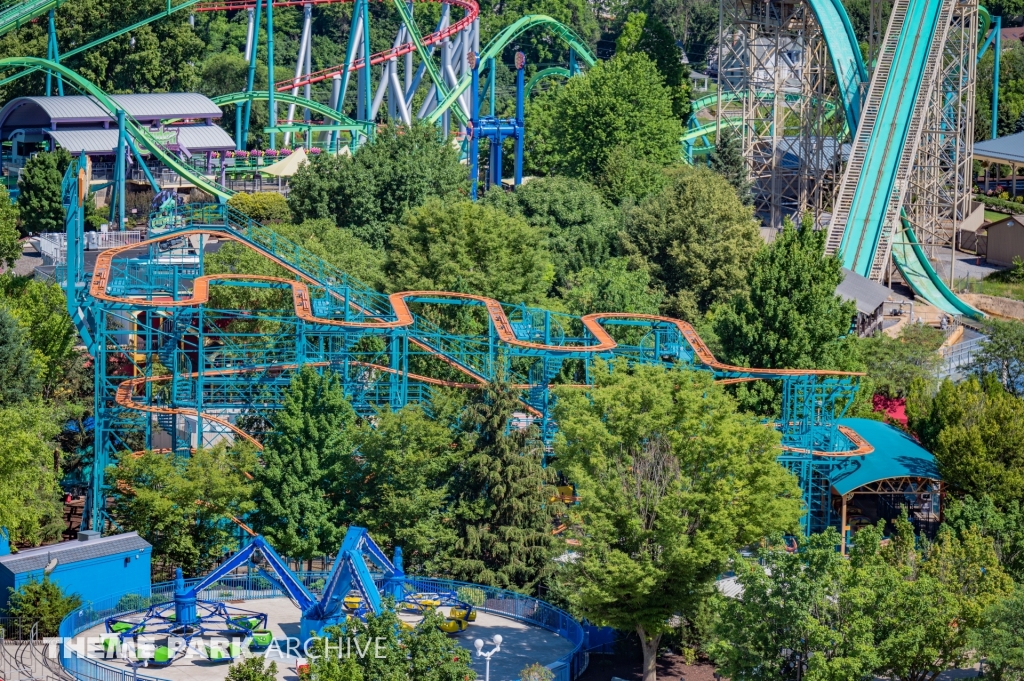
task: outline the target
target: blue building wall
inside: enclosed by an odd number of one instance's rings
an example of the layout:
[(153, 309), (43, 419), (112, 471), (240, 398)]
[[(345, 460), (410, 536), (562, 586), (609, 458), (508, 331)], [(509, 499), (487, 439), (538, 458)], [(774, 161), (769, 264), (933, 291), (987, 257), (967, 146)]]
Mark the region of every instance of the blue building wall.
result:
[[(95, 603), (128, 593), (136, 593), (146, 596), (150, 596), (151, 572), (151, 546), (146, 546), (68, 562), (61, 562), (56, 546), (40, 548), (54, 548), (58, 563), (49, 575), (51, 580), (62, 587), (66, 593), (76, 593), (86, 602)], [(44, 575), (44, 567), (16, 572), (0, 562), (0, 610), (6, 609), (11, 588), (16, 590), (23, 584), (32, 580), (41, 581)], [(66, 542), (63, 544), (73, 544), (78, 542)]]

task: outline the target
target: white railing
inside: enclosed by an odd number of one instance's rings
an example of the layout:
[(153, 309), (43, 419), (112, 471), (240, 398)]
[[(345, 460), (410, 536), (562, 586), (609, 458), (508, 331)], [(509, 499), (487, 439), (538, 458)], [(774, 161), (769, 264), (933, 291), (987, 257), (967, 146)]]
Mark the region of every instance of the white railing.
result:
[[(137, 244), (143, 240), (142, 232), (138, 230), (128, 231), (96, 232), (85, 232), (83, 236), (85, 250), (97, 251)], [(48, 264), (59, 265), (66, 263), (67, 247), (65, 233), (43, 233), (38, 235), (38, 249)]]

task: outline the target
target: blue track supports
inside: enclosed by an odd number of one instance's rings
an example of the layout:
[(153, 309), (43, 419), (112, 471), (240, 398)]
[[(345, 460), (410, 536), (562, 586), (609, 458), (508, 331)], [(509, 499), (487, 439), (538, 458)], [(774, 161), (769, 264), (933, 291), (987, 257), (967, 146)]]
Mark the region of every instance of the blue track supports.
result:
[(127, 148), (124, 110), (119, 109), (117, 113), (118, 139), (116, 148), (114, 149), (115, 161), (113, 187), (113, 200), (110, 207), (110, 221), (116, 223), (116, 228), (120, 231), (124, 229), (125, 217), (125, 201), (124, 196), (126, 181), (126, 174)]
[[(250, 93), (254, 92), (260, 25), (263, 0), (257, 0), (255, 10), (253, 29), (253, 36), (247, 74), (246, 92)], [(242, 117), (242, 124), (240, 138), (240, 142), (235, 142), (239, 149), (247, 149), (249, 128), (251, 120), (252, 99), (246, 99), (244, 106), (244, 113)], [(273, 76), (271, 72), (268, 76), (273, 82)]]
[(1001, 51), (1001, 17), (994, 17), (994, 63), (993, 86), (993, 94), (991, 124), (991, 138), (996, 139), (997, 133), (999, 94), (1000, 63)]
[[(278, 126), (277, 108), (275, 97), (276, 92), (275, 81), (275, 55), (274, 36), (273, 13), (273, 0), (266, 0), (268, 47), (268, 95), (269, 123), (272, 128)], [(276, 132), (270, 132), (269, 145), (271, 149), (276, 149)]]
[[(59, 63), (60, 59), (55, 22), (55, 14), (52, 8), (48, 14), (48, 38), (47, 59)], [(45, 95), (50, 97), (51, 89), (52, 75), (50, 71), (46, 72)], [(64, 96), (63, 79), (58, 73), (56, 77), (57, 84), (58, 96)]]
[(494, 105), (494, 65), (492, 59), (489, 73), (492, 115), (480, 117), (479, 66), (479, 59), (473, 59), (470, 114), (472, 134), (470, 146), (471, 197), (476, 200), (478, 193), (477, 187), (479, 172), (479, 139), (487, 139), (489, 143), (489, 160), (485, 187), (502, 186), (503, 142), (510, 137), (514, 140), (514, 184), (517, 188), (522, 182), (522, 177), (525, 129), (524, 123), (525, 57), (520, 53), (516, 53), (516, 110), (514, 118), (502, 119), (493, 115)]

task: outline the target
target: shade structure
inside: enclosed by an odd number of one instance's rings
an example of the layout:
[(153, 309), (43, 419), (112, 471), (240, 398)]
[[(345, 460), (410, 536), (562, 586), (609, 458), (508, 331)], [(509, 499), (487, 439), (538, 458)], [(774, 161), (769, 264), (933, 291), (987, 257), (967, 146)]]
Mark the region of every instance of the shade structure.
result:
[(270, 165), (260, 169), (260, 173), (281, 177), (290, 177), (294, 175), (300, 166), (308, 160), (305, 150), (303, 148), (299, 148), (287, 156)]

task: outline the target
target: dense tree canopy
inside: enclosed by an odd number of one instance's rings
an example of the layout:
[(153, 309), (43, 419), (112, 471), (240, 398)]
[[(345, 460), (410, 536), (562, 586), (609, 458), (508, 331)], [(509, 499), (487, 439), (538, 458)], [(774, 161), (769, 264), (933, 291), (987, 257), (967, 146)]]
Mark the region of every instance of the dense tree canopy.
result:
[(582, 180), (559, 176), (551, 176), (544, 178), (535, 178), (512, 193), (494, 189), (485, 195), (484, 202), (502, 208), (508, 213), (521, 216), (532, 226), (544, 230), (556, 275), (556, 283), (560, 283), (568, 276), (586, 267), (598, 267), (613, 254), (616, 248), (616, 237), (619, 226), (618, 214), (608, 205), (599, 191), (592, 185)]
[(691, 616), (734, 550), (766, 535), (795, 528), (801, 512), (796, 482), (775, 460), (779, 435), (743, 413), (708, 374), (648, 367), (616, 366), (614, 372), (603, 366), (594, 372), (595, 386), (587, 395), (574, 390), (560, 393), (556, 414), (561, 429), (556, 438), (557, 468), (576, 484), (581, 501), (570, 513), (580, 556), (571, 567), (569, 597), (579, 613), (595, 623), (639, 634), (644, 651), (644, 681), (655, 681), (655, 656), (671, 615)]
[(53, 540), (63, 528), (59, 499), (58, 474), (54, 454), (54, 440), (60, 429), (58, 422), (51, 410), (40, 405), (24, 403), (17, 406), (0, 409), (0, 527), (7, 528), (11, 540), (34, 545), (45, 539)]
[(921, 439), (923, 445), (934, 453), (943, 479), (952, 490), (979, 498), (988, 493), (1000, 508), (1013, 501), (1024, 502), (1024, 450), (1019, 446), (1024, 439), (1024, 400), (1009, 393), (991, 375), (982, 381), (972, 377), (958, 384), (945, 380), (932, 400), (912, 399), (908, 401), (912, 427)]
[(54, 152), (40, 152), (26, 162), (18, 181), (19, 190), (18, 205), (22, 222), (20, 230), (24, 233), (59, 232), (64, 231), (64, 211), (62, 203), (61, 188), (64, 173), (70, 163), (70, 155), (62, 147)]
[(732, 188), (719, 176), (704, 168), (679, 167), (672, 172), (671, 183), (659, 193), (649, 197), (630, 214), (627, 230), (630, 242), (655, 265), (658, 278), (664, 283), (668, 297), (666, 308), (673, 314), (690, 320), (717, 304), (745, 291), (748, 268), (762, 244), (751, 209), (740, 202)]
[(851, 369), (856, 361), (852, 339), (847, 337), (855, 311), (853, 303), (843, 301), (835, 292), (843, 277), (839, 260), (833, 257), (823, 257), (825, 232), (812, 230), (809, 223), (798, 229), (789, 222), (771, 244), (759, 250), (750, 265), (747, 277), (748, 293), (736, 297), (715, 316), (715, 329), (726, 349), (726, 360), (745, 366), (775, 368)]
[(493, 383), (479, 394), (463, 415), (468, 441), (465, 453), (451, 483), (455, 508), (457, 535), (450, 561), (449, 572), (458, 579), (530, 592), (552, 572), (557, 539), (552, 534), (552, 506), (549, 500), (553, 493), (554, 469), (542, 467), (544, 452), (535, 429), (509, 429), (509, 421), (519, 406), (518, 391), (506, 383)]
[(636, 157), (666, 165), (678, 159), (681, 124), (673, 109), (673, 97), (653, 62), (643, 53), (621, 54), (608, 61), (600, 62), (585, 74), (572, 79), (549, 95), (532, 100), (527, 117), (536, 115), (534, 126), (527, 131), (527, 166), (543, 175), (553, 170), (569, 176), (596, 179), (604, 173), (610, 152), (618, 146), (627, 146)]
[(542, 230), (531, 226), (522, 218), (484, 204), (465, 201), (453, 203), (432, 199), (407, 215), (403, 222), (392, 229), (385, 270), (392, 290), (440, 290), (488, 296), (509, 303), (536, 303), (545, 299), (555, 275)]
[(355, 413), (346, 398), (338, 376), (329, 370), (322, 374), (312, 367), (303, 367), (293, 378), (279, 410), (273, 417), (274, 432), (267, 438), (261, 457), (264, 464), (253, 471), (255, 512), (253, 516), (253, 526), (268, 538), (281, 553), (290, 557), (307, 559), (336, 550), (344, 533), (338, 518), (344, 516), (344, 510), (332, 501), (335, 481), (342, 479), (342, 471), (352, 464), (353, 443), (351, 430), (354, 425)]
[(244, 451), (228, 452), (222, 445), (211, 449), (199, 449), (189, 457), (177, 457), (173, 453), (145, 452), (141, 456), (124, 455), (107, 472), (107, 482), (115, 492), (112, 512), (124, 530), (134, 530), (153, 545), (154, 558), (165, 574), (175, 567), (181, 567), (188, 576), (205, 574), (225, 552), (235, 548), (234, 532), (229, 519), (243, 517), (255, 509), (250, 499), (252, 490), (246, 481), (245, 472), (258, 469), (255, 458)]
[(302, 165), (290, 182), (289, 206), (297, 221), (315, 218), (332, 218), (339, 227), (349, 229), (372, 246), (381, 247), (388, 242), (388, 225), (401, 219), (406, 211), (420, 205), (432, 196), (450, 202), (466, 195), (468, 183), (466, 170), (459, 162), (457, 149), (440, 140), (436, 127), (417, 122), (410, 128), (392, 124), (380, 131), (353, 156), (323, 154)]

